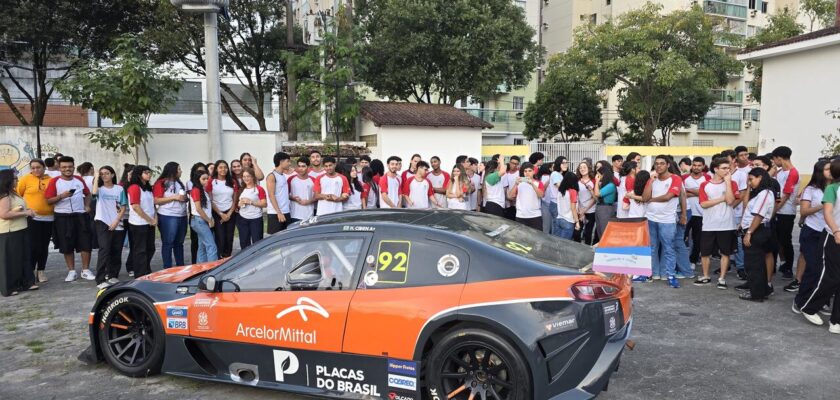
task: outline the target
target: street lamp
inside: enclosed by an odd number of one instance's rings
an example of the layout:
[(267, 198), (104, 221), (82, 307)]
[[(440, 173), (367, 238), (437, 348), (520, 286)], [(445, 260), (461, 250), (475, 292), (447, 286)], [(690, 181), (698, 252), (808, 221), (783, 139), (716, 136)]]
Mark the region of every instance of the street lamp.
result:
[(363, 84), (363, 82), (351, 81), (353, 82), (340, 82), (336, 81), (330, 82), (325, 82), (310, 78), (308, 80), (323, 86), (333, 88), (335, 95), (335, 105), (334, 116), (335, 114), (334, 132), (336, 140), (336, 160), (340, 160), (340, 133), (339, 129), (340, 123), (340, 102), (339, 89), (343, 87), (351, 87)]
[(222, 139), (221, 134), (222, 126), (220, 85), (218, 51), (218, 13), (229, 6), (229, 0), (170, 0), (172, 5), (186, 12), (203, 13), (204, 18), (205, 46), (206, 93), (208, 112), (208, 125), (209, 157), (214, 160), (222, 158)]
[(42, 157), (40, 127), (41, 124), (36, 115), (36, 110), (38, 99), (38, 88), (37, 69), (21, 66), (0, 60), (0, 67), (16, 68), (32, 72), (33, 74), (33, 100), (32, 109), (33, 121), (36, 127), (36, 134), (37, 156), (40, 160)]

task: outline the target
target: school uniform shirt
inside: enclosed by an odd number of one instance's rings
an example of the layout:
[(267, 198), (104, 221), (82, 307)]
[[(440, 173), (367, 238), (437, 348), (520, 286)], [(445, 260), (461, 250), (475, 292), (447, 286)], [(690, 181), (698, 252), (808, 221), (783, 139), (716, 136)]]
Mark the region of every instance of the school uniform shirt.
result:
[(651, 221), (658, 223), (676, 223), (675, 217), (679, 204), (679, 196), (682, 190), (682, 181), (679, 176), (672, 174), (668, 179), (662, 180), (655, 176), (651, 178), (647, 185), (652, 185), (652, 198), (658, 197), (668, 193), (673, 193), (674, 195), (668, 202), (649, 202), (646, 206), (646, 217)]
[(514, 205), (507, 198), (507, 194), (513, 186), (519, 176), (519, 170), (514, 172), (507, 172), (502, 178), (502, 182), (504, 189), (505, 196), (504, 197), (504, 207), (508, 208)]
[[(557, 203), (557, 196), (559, 192), (558, 189), (560, 184), (563, 180), (563, 175), (559, 172), (555, 171), (550, 174), (549, 187), (548, 191), (552, 191), (552, 196), (551, 201)], [(577, 193), (577, 190), (574, 191)]]
[(558, 192), (556, 200), (558, 214), (557, 215), (557, 219), (562, 219), (570, 223), (574, 223), (576, 221), (572, 211), (571, 205), (577, 203), (578, 197), (578, 191), (574, 189), (567, 189), (565, 194)]
[[(578, 196), (579, 212), (583, 207), (587, 207), (593, 201), (594, 197), (592, 190), (594, 190), (594, 182), (590, 180), (590, 181), (586, 183), (579, 181), (578, 186)], [(596, 210), (596, 206), (593, 204), (590, 209), (586, 211), (586, 214), (594, 214)]]
[(143, 190), (139, 185), (135, 184), (128, 187), (127, 193), (129, 204), (129, 224), (138, 226), (143, 225), (150, 225), (147, 221), (137, 214), (137, 212), (130, 206), (139, 205), (143, 212), (150, 218), (154, 219), (156, 212), (154, 202), (154, 196), (152, 191)]
[[(801, 197), (801, 201), (809, 201), (812, 207), (816, 206), (821, 203), (824, 196), (823, 190), (813, 186), (806, 186)], [(805, 218), (805, 225), (818, 232), (822, 232), (826, 227), (826, 223), (824, 219), (824, 213), (822, 209), (810, 215)]]
[(629, 203), (629, 208), (627, 214), (627, 218), (640, 218), (645, 217), (646, 213), (646, 204), (632, 199), (626, 198)]
[(320, 171), (316, 171), (311, 168), (308, 170), (308, 174), (311, 178), (316, 179), (321, 176), (325, 175), (326, 173), (323, 169)]
[(403, 171), (400, 176), (401, 178), (401, 182), (407, 182), (413, 178), (415, 174), (415, 173), (410, 171), (410, 169), (406, 169), (408, 170)]
[(542, 203), (547, 206), (554, 200), (554, 196), (556, 196), (557, 191), (556, 189), (552, 190), (552, 186), (550, 184), (550, 175), (543, 175), (540, 179), (543, 185), (546, 189), (544, 195), (542, 199)]
[(366, 205), (368, 209), (372, 209), (377, 208), (377, 194), (375, 190), (374, 186), (369, 183), (362, 183), (362, 192), (361, 196), (363, 201), (367, 201)]
[[(118, 185), (114, 185), (110, 188), (103, 186), (98, 189), (96, 207), (94, 220), (102, 222), (110, 226), (117, 218), (120, 208), (128, 205), (127, 196), (122, 186)], [(125, 230), (121, 220), (114, 230)]]
[(212, 204), (215, 205), (218, 210), (222, 212), (227, 212), (230, 208), (234, 206), (233, 202), (235, 193), (238, 189), (238, 185), (234, 179), (233, 187), (227, 186), (226, 181), (224, 180), (212, 179), (207, 182), (206, 191), (211, 194), (212, 200)]
[[(734, 208), (724, 202), (703, 210), (702, 231), (733, 231), (738, 227), (734, 216)], [(718, 183), (707, 181), (701, 184), (699, 188), (699, 203), (719, 198), (725, 195), (726, 188), (724, 180)], [(737, 185), (734, 181), (730, 181), (730, 187), (737, 200), (741, 197), (737, 189)]]
[(403, 188), (403, 194), (410, 198), (412, 204), (407, 204), (407, 208), (414, 209), (427, 209), (431, 208), (430, 196), (434, 196), (432, 184), (428, 179), (419, 180), (415, 178), (412, 178), (404, 183)]
[[(450, 179), (450, 175), (444, 171), (440, 171), (440, 174), (436, 174), (433, 172), (427, 174), (426, 177), (432, 184), (434, 189), (443, 189), (449, 186)], [(440, 209), (441, 208), (447, 208), (447, 199), (445, 194), (435, 193), (435, 197)]]
[[(744, 172), (745, 171), (741, 169), (737, 169), (732, 175), (731, 181), (735, 182), (738, 188), (739, 193), (748, 189), (748, 171)], [(734, 209), (734, 217), (736, 221), (736, 225), (742, 219), (744, 207), (743, 203), (738, 203)]]
[[(833, 204), (832, 217), (836, 224), (840, 224), (840, 205), (837, 204), (838, 197), (838, 191), (840, 191), (840, 183), (832, 183), (826, 187), (823, 197), (822, 202), (824, 204)], [(824, 230), (834, 237), (834, 232), (831, 232), (831, 228), (827, 224)]]
[(470, 181), (474, 187), (474, 191), (469, 195), (469, 205), (468, 203), (469, 210), (475, 210), (477, 207), (479, 199), (478, 198), (479, 191), (483, 188), (481, 183), (482, 181), (480, 174), (475, 173), (470, 177)]
[(18, 194), (23, 198), (26, 204), (27, 208), (31, 209), (36, 213), (32, 220), (39, 221), (54, 221), (54, 209), (53, 205), (48, 204), (46, 200), (45, 192), (52, 178), (45, 174), (39, 178), (31, 174), (27, 174), (19, 179), (17, 190)]
[[(290, 192), (290, 197), (298, 197), (302, 200), (311, 200), (314, 196), (314, 179), (309, 176), (302, 178), (298, 175), (294, 175), (288, 180), (288, 184)], [(290, 215), (291, 219), (304, 220), (314, 216), (315, 204), (302, 205), (298, 202), (292, 201), (290, 204)]]
[[(155, 198), (164, 198), (178, 195), (182, 192), (186, 195), (185, 187), (182, 187), (177, 181), (166, 181), (162, 179), (155, 182), (152, 192)], [(166, 216), (177, 217), (183, 217), (187, 215), (188, 210), (188, 206), (187, 202), (174, 201), (165, 204), (159, 205), (157, 209), (158, 214)]]
[(75, 191), (72, 196), (62, 199), (54, 204), (54, 212), (62, 214), (85, 213), (84, 197), (90, 194), (89, 190), (83, 179), (78, 176), (74, 176), (69, 180), (62, 179), (61, 177), (52, 178), (47, 186), (45, 193), (45, 197), (49, 199), (75, 188)]
[[(267, 196), (265, 191), (262, 187), (258, 185), (252, 188), (243, 188), (240, 194), (240, 201), (243, 199), (249, 199), (252, 203), (257, 203), (262, 200), (266, 200)], [(246, 204), (239, 208), (239, 216), (246, 219), (256, 219), (262, 217), (262, 208), (251, 204)]]
[[(343, 194), (350, 194), (350, 189), (348, 180), (344, 175), (336, 174), (332, 177), (325, 174), (315, 179), (313, 192), (323, 195), (334, 195), (339, 197)], [(325, 215), (338, 212), (343, 211), (343, 203), (324, 200), (319, 200), (317, 207), (318, 215)]]
[[(272, 171), (275, 181), (274, 195), (281, 214), (288, 214), (290, 211), (289, 187), (288, 183), (289, 177), (276, 171)], [(274, 208), (272, 202), (268, 198), (267, 214), (275, 215), (279, 213)]]
[(356, 189), (355, 187), (351, 186), (351, 191), (348, 198), (346, 202), (343, 203), (343, 208), (345, 211), (350, 210), (360, 210), (362, 205), (362, 192)]
[[(683, 181), (685, 190), (696, 190), (700, 188), (702, 184), (711, 180), (711, 178), (705, 174), (701, 174), (699, 177), (695, 178), (688, 174), (683, 176)], [(692, 197), (687, 197), (686, 200), (687, 206), (691, 212), (691, 216), (697, 216), (702, 217), (705, 210), (700, 205), (701, 201), (697, 195)], [(736, 183), (734, 192), (737, 194), (738, 192)]]
[(775, 198), (770, 190), (763, 190), (755, 196), (750, 199), (745, 212), (741, 221), (741, 227), (745, 230), (749, 229), (756, 215), (759, 215), (763, 217), (762, 223), (767, 224), (772, 216), (775, 202)]
[(45, 174), (51, 178), (55, 178), (61, 176), (61, 172), (57, 170), (49, 170), (45, 171)]
[(776, 178), (781, 188), (782, 193), (789, 196), (786, 202), (782, 204), (777, 213), (783, 215), (796, 215), (795, 192), (799, 183), (799, 175), (796, 168), (791, 168), (790, 170), (786, 171), (782, 169), (777, 172)]
[[(190, 191), (190, 198), (192, 202), (198, 202), (200, 205), (201, 198), (201, 194), (203, 191), (206, 199), (206, 204), (203, 209), (207, 217), (212, 218), (212, 211), (211, 206), (210, 195), (202, 188), (197, 187), (193, 187)], [(194, 205), (191, 209), (191, 215), (201, 218), (197, 208)]]
[(523, 181), (518, 184), (516, 203), (516, 217), (525, 219), (528, 218), (542, 217), (541, 200), (536, 191), (535, 186), (542, 190), (546, 189), (541, 181), (526, 182), (523, 177)]
[[(447, 208), (451, 209), (460, 210), (467, 210), (469, 202), (469, 186), (468, 184), (454, 190), (460, 190), (464, 195), (463, 200), (456, 198), (449, 198), (448, 195), (446, 201), (447, 203)], [(459, 183), (452, 182), (453, 186)]]
[(392, 176), (386, 174), (379, 178), (379, 186), (381, 195), (380, 200), (380, 208), (391, 208), (384, 199), (387, 196), (397, 208), (400, 208), (400, 199), (402, 182), (400, 177), (396, 175)]
[(503, 207), (506, 205), (505, 187), (503, 181), (504, 177), (499, 175), (498, 172), (494, 172), (487, 175), (485, 182), (484, 188), (485, 194), (485, 198), (486, 202), (491, 202)]
[(91, 189), (94, 187), (94, 177), (89, 175), (85, 175), (87, 176), (82, 176), (82, 178), (88, 188)]

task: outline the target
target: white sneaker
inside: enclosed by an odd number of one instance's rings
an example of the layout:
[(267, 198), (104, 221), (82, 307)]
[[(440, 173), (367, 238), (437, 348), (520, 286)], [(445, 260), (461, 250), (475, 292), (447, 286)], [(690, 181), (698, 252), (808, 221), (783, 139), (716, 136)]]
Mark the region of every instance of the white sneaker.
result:
[(116, 278), (109, 278), (107, 282), (112, 285), (120, 282), (120, 280)]
[(830, 324), (829, 327), (829, 332), (832, 333), (836, 334), (840, 334), (840, 324)]
[(111, 286), (108, 281), (98, 284), (97, 287), (99, 289), (104, 289), (110, 286)]
[(815, 314), (811, 315), (804, 312), (802, 312), (802, 314), (806, 319), (807, 320), (813, 324), (818, 326), (822, 326), (824, 322), (821, 317)]
[(821, 315), (830, 316), (832, 313), (832, 309), (827, 305), (818, 311)]
[(77, 274), (75, 270), (71, 270), (73, 271), (69, 271), (67, 277), (65, 278), (65, 282), (72, 282), (76, 280), (77, 278)]
[(129, 277), (134, 277), (135, 275), (133, 271), (129, 271), (128, 274)]
[(95, 280), (95, 275), (88, 269), (84, 269), (81, 274), (81, 277), (86, 280)]

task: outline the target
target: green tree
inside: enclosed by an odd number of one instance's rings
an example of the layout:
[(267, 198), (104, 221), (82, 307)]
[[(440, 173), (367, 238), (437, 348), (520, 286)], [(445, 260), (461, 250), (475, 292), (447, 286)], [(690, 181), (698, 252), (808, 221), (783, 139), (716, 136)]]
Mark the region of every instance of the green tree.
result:
[[(256, 120), (260, 130), (268, 130), (266, 125), (272, 94), (279, 94), (282, 101), (282, 114), (287, 117), (285, 78), (286, 64), (282, 53), (287, 50), (287, 31), (285, 25), (285, 2), (276, 0), (231, 0), (229, 11), (230, 20), (221, 19), (219, 23), (219, 62), (223, 75), (235, 77), (245, 89), (245, 93), (226, 83), (221, 83), (221, 96), (223, 111), (243, 130), (249, 129), (235, 111), (234, 106)], [(144, 37), (155, 61), (160, 62), (178, 62), (191, 72), (199, 76), (205, 76), (203, 19), (198, 15), (181, 11), (172, 6), (169, 0), (153, 0), (156, 4), (155, 12), (158, 23), (144, 32)], [(300, 31), (296, 30), (295, 43), (301, 43)]]
[(719, 47), (715, 45), (715, 40), (727, 34), (720, 28), (722, 20), (708, 16), (699, 6), (662, 15), (662, 6), (649, 3), (598, 26), (584, 26), (576, 32), (574, 45), (567, 52), (569, 63), (587, 70), (597, 90), (618, 89), (619, 111), (626, 123), (637, 127), (643, 134), (645, 144), (650, 145), (656, 143), (655, 132), (659, 129), (667, 137), (674, 128), (696, 122), (698, 115), (705, 114), (714, 103), (710, 90), (724, 86), (728, 81), (728, 76), (742, 69), (742, 64), (730, 57)]
[(809, 32), (814, 31), (814, 26), (817, 21), (824, 27), (829, 27), (834, 25), (836, 16), (836, 4), (835, 0), (801, 0), (800, 7), (800, 12), (804, 14), (809, 20)]
[(533, 41), (534, 31), (526, 22), (523, 10), (509, 0), (370, 0), (359, 5), (359, 22), (363, 32), (365, 58), (371, 60), (361, 77), (378, 95), (406, 101), (452, 104), (469, 96), (483, 97), (495, 94), (501, 83), (513, 89), (527, 85), (542, 54), (542, 49)]
[(538, 89), (535, 102), (529, 103), (524, 116), (525, 126), (524, 135), (528, 140), (540, 139), (547, 141), (552, 140), (556, 137), (565, 142), (570, 141), (576, 141), (590, 138), (593, 131), (602, 126), (600, 99), (595, 90), (580, 71), (563, 64), (562, 55), (554, 59), (545, 80)]
[(123, 125), (118, 129), (101, 129), (87, 134), (90, 140), (105, 149), (133, 155), (135, 163), (139, 163), (139, 151), (142, 147), (147, 165), (149, 156), (146, 146), (149, 139), (148, 120), (150, 115), (166, 111), (177, 99), (177, 93), (181, 85), (172, 72), (166, 68), (157, 65), (143, 57), (138, 48), (138, 39), (127, 36), (116, 40), (113, 61), (106, 63), (91, 61), (78, 67), (70, 78), (55, 85), (62, 97), (85, 108), (95, 110), (102, 116), (110, 119), (116, 124)]
[[(48, 101), (54, 92), (53, 83), (63, 81), (73, 74), (76, 68), (91, 59), (107, 58), (110, 43), (122, 34), (138, 32), (151, 24), (153, 19), (148, 0), (0, 0), (0, 60), (34, 69), (38, 88), (36, 97), (32, 84), (21, 82), (21, 78), (32, 79), (33, 73), (6, 65), (0, 69), (12, 84), (8, 86), (0, 80), (0, 97), (22, 125), (41, 124), (48, 105)], [(30, 115), (26, 117), (18, 105), (27, 102), (30, 106)], [(12, 87), (21, 93), (24, 98), (12, 98)]]
[[(779, 13), (769, 16), (769, 22), (763, 31), (746, 40), (745, 51), (751, 50), (759, 46), (779, 41), (799, 35), (804, 32), (804, 27), (796, 21), (796, 15), (787, 9)], [(751, 94), (757, 101), (761, 102), (763, 70), (761, 63), (749, 62), (746, 65), (752, 70), (754, 78), (752, 82)]]

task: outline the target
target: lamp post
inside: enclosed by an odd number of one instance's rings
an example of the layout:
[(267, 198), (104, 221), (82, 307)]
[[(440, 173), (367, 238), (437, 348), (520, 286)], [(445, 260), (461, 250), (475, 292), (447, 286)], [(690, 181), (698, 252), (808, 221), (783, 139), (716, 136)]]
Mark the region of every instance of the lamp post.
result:
[(202, 13), (204, 18), (206, 91), (208, 115), (208, 147), (210, 159), (216, 160), (222, 158), (222, 126), (220, 85), (218, 51), (218, 13), (229, 5), (229, 0), (170, 0), (171, 4), (186, 12)]
[(33, 68), (26, 67), (10, 63), (4, 61), (0, 61), (0, 66), (20, 69), (32, 72), (33, 76), (33, 95), (32, 114), (36, 129), (36, 136), (37, 156), (40, 160), (42, 157), (42, 153), (40, 129), (41, 124), (36, 114), (38, 98), (38, 88), (37, 69), (35, 68), (33, 62)]

